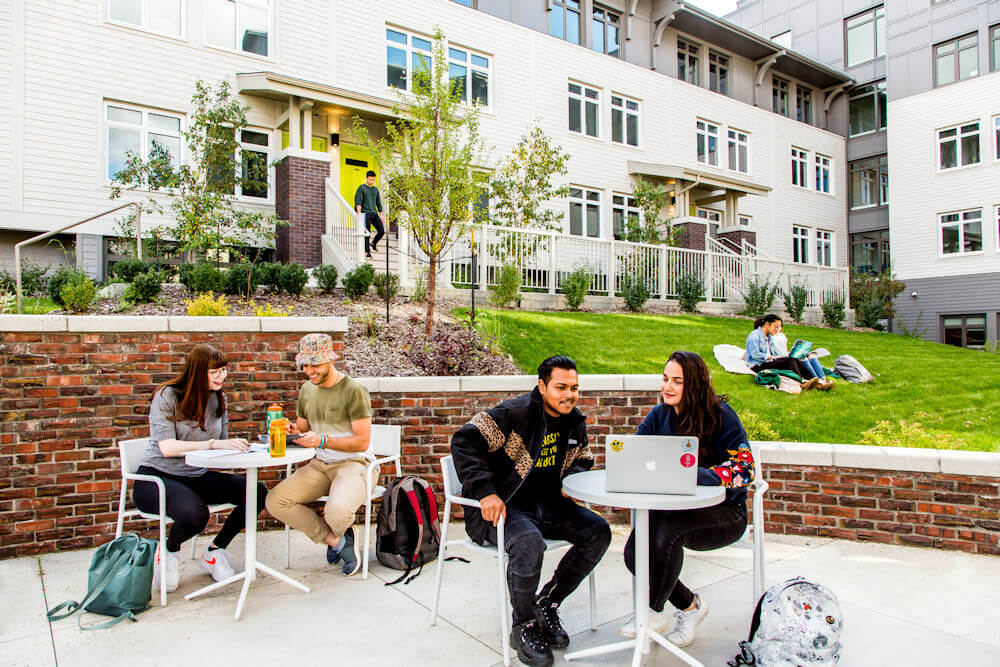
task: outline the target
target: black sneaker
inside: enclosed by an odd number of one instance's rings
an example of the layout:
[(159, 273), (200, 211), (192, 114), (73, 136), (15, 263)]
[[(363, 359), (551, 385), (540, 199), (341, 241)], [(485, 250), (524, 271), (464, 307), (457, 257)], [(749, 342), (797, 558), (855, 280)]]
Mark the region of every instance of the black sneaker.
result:
[(568, 634), (562, 626), (558, 614), (558, 606), (553, 603), (541, 603), (536, 611), (536, 617), (541, 635), (550, 647), (559, 649), (566, 648), (569, 644), (569, 638)]
[(554, 660), (552, 652), (547, 642), (542, 636), (536, 620), (530, 620), (513, 626), (510, 636), (510, 644), (515, 650), (521, 662), (527, 665), (545, 667), (553, 666)]

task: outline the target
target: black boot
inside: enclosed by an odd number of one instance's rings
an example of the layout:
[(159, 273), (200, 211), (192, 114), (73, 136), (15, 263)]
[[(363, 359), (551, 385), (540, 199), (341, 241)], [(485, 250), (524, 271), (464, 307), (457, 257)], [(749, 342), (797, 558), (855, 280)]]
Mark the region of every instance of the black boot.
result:
[(513, 626), (510, 636), (510, 644), (515, 650), (521, 662), (527, 665), (542, 667), (548, 667), (553, 665), (554, 659), (551, 649), (541, 634), (536, 620), (533, 619)]
[(550, 647), (562, 649), (567, 647), (569, 643), (569, 638), (568, 634), (562, 626), (558, 614), (558, 605), (550, 602), (544, 599), (540, 599), (536, 611), (536, 617), (541, 635)]

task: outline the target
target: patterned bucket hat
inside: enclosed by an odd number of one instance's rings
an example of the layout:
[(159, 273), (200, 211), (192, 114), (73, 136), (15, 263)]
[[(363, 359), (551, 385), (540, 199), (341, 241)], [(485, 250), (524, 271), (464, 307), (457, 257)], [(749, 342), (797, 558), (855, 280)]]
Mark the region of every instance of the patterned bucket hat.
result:
[(336, 361), (341, 357), (334, 351), (332, 338), (328, 334), (314, 333), (301, 337), (299, 345), (299, 351), (295, 359), (296, 365), (300, 368), (304, 365), (319, 365)]

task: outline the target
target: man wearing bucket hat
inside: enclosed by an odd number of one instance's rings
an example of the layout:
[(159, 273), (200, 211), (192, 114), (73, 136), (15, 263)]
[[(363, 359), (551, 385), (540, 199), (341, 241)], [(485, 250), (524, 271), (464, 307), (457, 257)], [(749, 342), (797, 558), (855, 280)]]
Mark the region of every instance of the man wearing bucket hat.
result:
[[(338, 358), (330, 335), (314, 333), (304, 336), (300, 341), (296, 363), (309, 380), (301, 387), (297, 403), (297, 419), (288, 432), (297, 436), (296, 444), (317, 449), (316, 457), (271, 490), (266, 499), (266, 507), (271, 514), (292, 528), (303, 532), (316, 543), (327, 544), (327, 561), (332, 564), (343, 562), (342, 571), (347, 577), (355, 574), (361, 566), (354, 544), (353, 524), (356, 510), (366, 501), (365, 473), (369, 460), (366, 456), (370, 440), (372, 411), (368, 390), (333, 366)], [(328, 495), (322, 519), (306, 505)], [(370, 481), (373, 485), (378, 476), (377, 466)]]

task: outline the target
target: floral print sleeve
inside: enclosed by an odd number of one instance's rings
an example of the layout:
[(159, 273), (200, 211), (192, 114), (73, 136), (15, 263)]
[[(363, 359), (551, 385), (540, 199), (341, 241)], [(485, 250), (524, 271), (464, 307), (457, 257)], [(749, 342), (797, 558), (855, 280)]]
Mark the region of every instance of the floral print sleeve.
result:
[(720, 486), (731, 488), (738, 488), (747, 486), (753, 481), (755, 472), (753, 454), (748, 443), (744, 442), (739, 444), (736, 449), (727, 449), (730, 459), (720, 464), (706, 469), (708, 473), (718, 477)]

